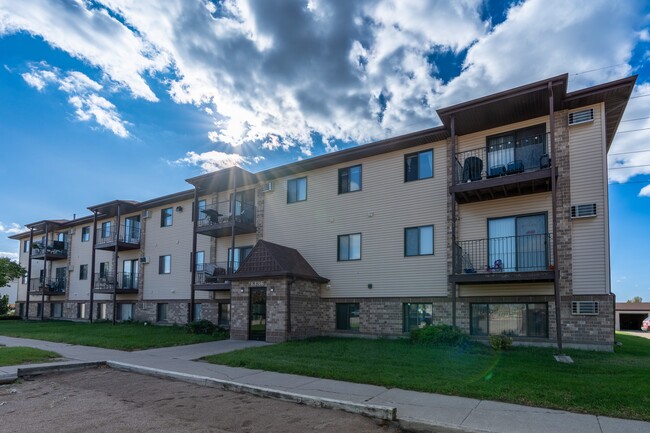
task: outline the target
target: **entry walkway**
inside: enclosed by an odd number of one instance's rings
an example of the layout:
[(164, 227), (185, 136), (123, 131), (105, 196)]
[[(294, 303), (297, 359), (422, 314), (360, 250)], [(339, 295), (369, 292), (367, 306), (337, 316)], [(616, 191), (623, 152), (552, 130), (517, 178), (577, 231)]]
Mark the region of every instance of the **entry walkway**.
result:
[[(229, 340), (133, 352), (129, 352), (18, 338), (0, 336), (0, 343), (9, 346), (25, 346), (54, 351), (66, 358), (65, 363), (97, 361), (113, 361), (177, 373), (194, 375), (295, 393), (311, 397), (343, 400), (355, 403), (397, 407), (397, 418), (406, 427), (418, 427), (424, 430), (442, 431), (510, 433), (543, 433), (550, 432), (563, 433), (650, 433), (650, 423), (589, 415), (489, 401), (388, 388), (377, 386), (241, 368), (237, 368), (193, 361), (203, 356), (246, 348), (267, 345), (261, 342)], [(18, 367), (0, 367), (0, 375), (15, 375)]]

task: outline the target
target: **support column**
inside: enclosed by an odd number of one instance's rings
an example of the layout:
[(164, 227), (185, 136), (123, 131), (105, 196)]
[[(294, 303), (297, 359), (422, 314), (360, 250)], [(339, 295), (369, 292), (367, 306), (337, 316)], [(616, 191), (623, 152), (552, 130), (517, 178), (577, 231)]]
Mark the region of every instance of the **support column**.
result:
[(48, 248), (48, 244), (49, 230), (48, 223), (45, 223), (45, 233), (44, 250), (43, 263), (44, 261), (43, 272), (43, 286), (41, 292), (42, 293), (41, 300), (41, 312), (40, 316), (41, 320), (44, 320), (45, 293), (47, 285), (46, 283), (47, 279), (47, 263), (48, 253), (47, 255)]
[(27, 320), (29, 319), (29, 310), (31, 285), (32, 257), (31, 259), (32, 253), (33, 236), (34, 230), (32, 226), (30, 229), (29, 247), (28, 250), (28, 260), (27, 283), (26, 302), (25, 311), (25, 315), (24, 319)]
[(552, 220), (553, 234), (553, 249), (554, 271), (554, 285), (557, 338), (557, 346), (559, 355), (563, 353), (562, 338), (561, 313), (561, 298), (559, 285), (560, 281), (560, 276), (558, 258), (558, 245), (557, 240), (558, 236), (557, 211), (557, 156), (555, 142), (555, 130), (554, 107), (554, 103), (552, 83), (548, 83), (549, 101), (549, 116), (550, 134), (551, 156), (551, 174), (552, 196), (552, 210), (553, 216)]
[(236, 172), (233, 168), (233, 189), (231, 201), (231, 238), (231, 257), (229, 265), (230, 272), (234, 272), (235, 250), (235, 224), (236, 216), (235, 218), (236, 204), (237, 182)]
[(191, 295), (188, 322), (190, 323), (194, 321), (195, 295), (196, 273), (197, 265), (196, 261), (197, 249), (197, 231), (199, 215), (199, 208), (198, 204), (199, 192), (199, 188), (195, 184), (193, 207), (193, 229), (192, 252), (192, 258), (190, 262), (192, 267), (191, 272)]
[(116, 323), (116, 319), (117, 301), (116, 301), (118, 281), (119, 240), (120, 232), (121, 210), (121, 206), (119, 202), (117, 204), (117, 217), (115, 235), (115, 242), (113, 262), (114, 263), (113, 276), (113, 299), (112, 324), (115, 325)]
[[(451, 227), (451, 273), (454, 274), (456, 255), (456, 197), (455, 193), (451, 193), (451, 216), (452, 220)], [(455, 116), (451, 116), (451, 153), (450, 157), (451, 165), (451, 185), (456, 184), (456, 146), (455, 139), (456, 141), (455, 128)], [(457, 284), (452, 282), (452, 325), (457, 326), (456, 309), (457, 311), (456, 300)]]
[(95, 278), (96, 252), (95, 246), (96, 246), (97, 219), (97, 212), (95, 209), (93, 212), (93, 223), (92, 242), (91, 265), (90, 288), (90, 293), (89, 297), (90, 301), (89, 312), (89, 320), (91, 324), (93, 321), (94, 292)]

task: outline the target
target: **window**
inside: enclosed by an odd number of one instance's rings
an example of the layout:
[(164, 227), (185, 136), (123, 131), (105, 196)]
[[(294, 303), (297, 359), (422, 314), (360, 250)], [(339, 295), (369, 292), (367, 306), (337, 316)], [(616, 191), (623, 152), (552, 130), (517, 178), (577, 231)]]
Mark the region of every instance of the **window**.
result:
[(29, 240), (25, 240), (23, 246), (23, 252), (29, 252)]
[[(243, 247), (235, 247), (234, 263), (233, 272), (238, 270), (239, 266), (243, 261), (250, 253), (253, 247), (251, 246), (247, 246)], [(228, 266), (229, 268), (232, 258), (232, 250), (230, 247), (228, 250)]]
[(548, 305), (545, 303), (534, 303), (526, 304), (522, 303), (514, 304), (489, 304), (471, 304), (470, 309), (470, 331), (472, 335), (505, 335), (517, 337), (540, 337), (544, 338), (548, 337)]
[(88, 265), (86, 264), (82, 264), (84, 265), (80, 265), (79, 272), (79, 280), (87, 280), (88, 276)]
[[(206, 200), (204, 199), (198, 201), (198, 220), (204, 220), (207, 216), (205, 212), (206, 208)], [(194, 221), (194, 206), (192, 206), (192, 221)]]
[(42, 310), (42, 303), (37, 303), (37, 307), (36, 316), (39, 317), (41, 316)]
[(338, 175), (338, 192), (339, 194), (357, 191), (360, 191), (362, 187), (362, 168), (361, 164), (356, 166), (340, 169), (339, 168)]
[(90, 227), (88, 226), (82, 228), (81, 238), (81, 242), (88, 242), (90, 239)]
[(100, 320), (106, 320), (107, 318), (107, 304), (105, 303), (98, 303), (97, 305), (97, 309), (96, 318)]
[(307, 180), (306, 176), (301, 178), (287, 180), (287, 203), (291, 203), (303, 201), (307, 201)]
[(433, 150), (428, 150), (405, 155), (405, 182), (408, 182), (433, 177)]
[(405, 303), (403, 306), (403, 331), (408, 332), (432, 324), (432, 320), (433, 304), (427, 303), (414, 304), (410, 303)]
[(549, 236), (546, 229), (547, 225), (546, 214), (533, 215), (488, 219), (488, 265), (506, 272), (519, 272), (547, 270), (550, 261), (549, 244)]
[(86, 307), (85, 303), (77, 303), (77, 318), (80, 319), (85, 319), (86, 315)]
[(359, 331), (359, 303), (336, 303), (336, 329), (340, 330)]
[(172, 226), (173, 218), (173, 209), (174, 208), (170, 207), (161, 210), (161, 222), (160, 226), (163, 227), (167, 227)]
[(547, 167), (549, 163), (548, 153), (546, 147), (546, 128), (545, 124), (538, 125), (486, 138), (487, 154), (487, 178), (520, 173), (529, 170), (534, 170)]
[(404, 256), (434, 255), (433, 243), (434, 235), (434, 227), (432, 226), (426, 226), (406, 228), (404, 230)]
[(171, 272), (171, 255), (167, 255), (163, 256), (159, 256), (159, 274), (170, 274)]
[(65, 243), (67, 239), (67, 234), (65, 233), (58, 233), (57, 237), (57, 241)]
[(158, 322), (162, 322), (167, 321), (167, 316), (168, 304), (166, 303), (158, 303), (157, 306), (157, 320)]
[(109, 272), (109, 262), (102, 262), (101, 264), (100, 262), (99, 273), (99, 277), (101, 278), (105, 278), (108, 276)]
[(338, 235), (338, 261), (344, 261), (361, 260), (361, 234), (351, 234), (347, 235)]
[(101, 228), (101, 237), (102, 239), (109, 238), (111, 235), (111, 221), (107, 221), (102, 223)]
[(202, 304), (200, 303), (196, 303), (194, 304), (194, 308), (193, 315), (194, 321), (197, 321), (202, 320)]
[(18, 316), (23, 317), (24, 317), (25, 311), (25, 304), (23, 303), (18, 303)]
[(63, 315), (63, 307), (62, 303), (52, 303), (51, 306), (51, 314), (50, 314), (52, 318), (61, 318)]
[(230, 303), (218, 303), (218, 326), (225, 327), (223, 328), (228, 328), (230, 323)]
[(118, 304), (117, 316), (117, 320), (125, 321), (129, 321), (133, 320), (133, 316), (134, 304), (132, 303), (120, 303), (122, 304)]
[(204, 268), (204, 260), (205, 255), (204, 251), (197, 251), (196, 253), (195, 264), (196, 272), (203, 272)]

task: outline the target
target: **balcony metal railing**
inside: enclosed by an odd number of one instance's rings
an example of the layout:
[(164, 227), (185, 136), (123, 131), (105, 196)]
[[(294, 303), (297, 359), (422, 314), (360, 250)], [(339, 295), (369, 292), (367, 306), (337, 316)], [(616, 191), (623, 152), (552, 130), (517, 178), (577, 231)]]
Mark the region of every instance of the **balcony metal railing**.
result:
[(229, 262), (201, 263), (197, 264), (196, 277), (196, 284), (215, 284), (227, 282), (227, 278), (233, 274), (239, 267), (239, 262), (235, 260), (234, 264)]
[(234, 217), (235, 223), (242, 223), (251, 225), (255, 225), (256, 208), (253, 204), (241, 201), (235, 201), (235, 208), (233, 213), (232, 201), (224, 201), (216, 203), (209, 204), (199, 209), (199, 217), (197, 223), (198, 227), (204, 227), (219, 224), (228, 224), (232, 222)]
[(550, 166), (550, 158), (547, 145), (549, 138), (549, 133), (545, 133), (509, 141), (504, 141), (497, 144), (490, 144), (486, 147), (456, 153), (456, 184), (478, 181), (496, 177), (505, 176), (543, 169)]
[(68, 247), (67, 242), (63, 241), (53, 240), (45, 242), (41, 241), (37, 241), (32, 243), (32, 256), (50, 255), (59, 256), (67, 256), (68, 252)]
[(140, 229), (139, 225), (128, 225), (121, 224), (119, 232), (119, 240), (117, 234), (117, 227), (113, 226), (105, 228), (98, 228), (96, 232), (96, 241), (97, 245), (112, 243), (116, 241), (134, 244), (138, 244), (140, 241)]
[(106, 273), (102, 274), (98, 273), (95, 274), (95, 290), (138, 290), (139, 286), (139, 273), (127, 272), (121, 272), (117, 274), (117, 280), (115, 280), (115, 276), (111, 273)]
[(66, 288), (66, 278), (45, 279), (37, 278), (32, 278), (30, 281), (30, 292), (43, 292), (57, 294), (65, 294)]
[(485, 239), (462, 241), (457, 242), (454, 249), (454, 258), (453, 262), (455, 274), (491, 273), (496, 272), (523, 272), (544, 271), (553, 269), (552, 248), (552, 234), (533, 234), (526, 235)]

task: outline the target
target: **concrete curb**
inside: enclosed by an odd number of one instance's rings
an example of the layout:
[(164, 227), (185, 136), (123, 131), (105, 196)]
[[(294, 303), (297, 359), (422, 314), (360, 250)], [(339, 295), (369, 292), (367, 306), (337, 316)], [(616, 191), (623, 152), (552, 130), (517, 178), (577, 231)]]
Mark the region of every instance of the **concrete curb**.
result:
[(458, 426), (443, 424), (436, 424), (421, 420), (409, 419), (398, 419), (397, 422), (402, 429), (411, 433), (491, 433), (490, 431), (484, 430), (480, 430)]
[(8, 384), (12, 383), (18, 379), (18, 376), (15, 374), (3, 374), (1, 375), (0, 376), (0, 385), (4, 384)]
[(51, 373), (56, 373), (76, 371), (91, 368), (95, 368), (106, 365), (106, 362), (102, 361), (97, 361), (93, 362), (73, 362), (62, 364), (46, 365), (34, 367), (19, 367), (16, 374), (18, 378), (29, 376), (33, 376)]
[(108, 360), (105, 365), (118, 370), (148, 375), (156, 377), (169, 378), (200, 385), (241, 393), (246, 393), (258, 396), (302, 404), (312, 407), (342, 410), (350, 413), (359, 414), (373, 418), (395, 422), (397, 410), (395, 407), (367, 404), (361, 404), (347, 401), (303, 395), (290, 392), (249, 385), (207, 377), (169, 371)]

